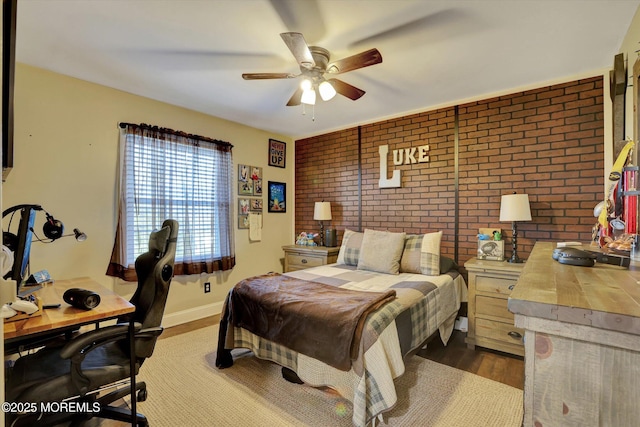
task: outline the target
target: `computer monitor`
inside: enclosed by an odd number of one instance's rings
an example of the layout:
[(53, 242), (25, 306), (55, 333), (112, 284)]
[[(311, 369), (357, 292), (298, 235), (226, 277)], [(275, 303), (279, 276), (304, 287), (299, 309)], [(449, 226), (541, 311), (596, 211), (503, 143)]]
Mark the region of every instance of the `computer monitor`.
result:
[(26, 206), (21, 209), (21, 214), (19, 226), (17, 234), (17, 244), (14, 253), (14, 262), (11, 272), (4, 277), (9, 278), (16, 281), (18, 287), (25, 278), (25, 274), (29, 263), (30, 252), (33, 234), (33, 229), (35, 221), (37, 209), (32, 206)]

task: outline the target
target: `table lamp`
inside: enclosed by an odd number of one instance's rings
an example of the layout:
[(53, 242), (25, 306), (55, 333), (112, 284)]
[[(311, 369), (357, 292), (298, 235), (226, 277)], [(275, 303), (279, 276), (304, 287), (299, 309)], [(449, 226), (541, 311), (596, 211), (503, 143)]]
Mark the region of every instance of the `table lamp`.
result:
[(513, 249), (511, 258), (509, 260), (510, 263), (522, 263), (523, 261), (517, 256), (517, 221), (532, 221), (529, 199), (527, 194), (518, 194), (514, 193), (509, 195), (504, 195), (501, 197), (500, 216), (500, 222), (507, 222), (511, 220), (513, 236), (512, 243)]
[(320, 246), (325, 246), (324, 228), (323, 221), (332, 219), (330, 202), (315, 202), (314, 211), (314, 220), (320, 221)]

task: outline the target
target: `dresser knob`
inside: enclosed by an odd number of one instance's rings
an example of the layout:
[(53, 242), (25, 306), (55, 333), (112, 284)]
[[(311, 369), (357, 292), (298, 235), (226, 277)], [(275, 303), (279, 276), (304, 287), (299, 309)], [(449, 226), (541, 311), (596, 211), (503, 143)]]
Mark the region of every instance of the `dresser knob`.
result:
[(304, 265), (305, 263), (306, 265), (307, 261), (306, 259), (302, 259), (301, 261)]
[(507, 333), (511, 338), (518, 339), (522, 339), (522, 335), (519, 333), (515, 331), (511, 331)]
[(513, 284), (508, 287), (509, 290), (513, 290), (515, 286), (515, 284)]

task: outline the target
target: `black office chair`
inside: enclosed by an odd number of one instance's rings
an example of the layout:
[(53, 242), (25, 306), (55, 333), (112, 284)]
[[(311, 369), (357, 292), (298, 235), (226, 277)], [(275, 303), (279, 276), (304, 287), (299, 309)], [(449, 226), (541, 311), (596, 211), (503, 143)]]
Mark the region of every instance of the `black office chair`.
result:
[[(80, 425), (86, 420), (94, 417), (107, 418), (128, 422), (133, 418), (130, 410), (108, 405), (130, 394), (130, 381), (129, 320), (135, 321), (135, 374), (146, 359), (152, 355), (157, 338), (162, 332), (161, 322), (173, 273), (178, 227), (176, 220), (165, 220), (160, 231), (150, 233), (149, 251), (137, 257), (135, 265), (138, 278), (138, 286), (131, 300), (136, 312), (126, 318), (121, 318), (117, 324), (96, 329), (79, 335), (61, 346), (45, 347), (35, 353), (19, 358), (11, 369), (7, 371), (5, 402), (27, 402), (34, 405), (26, 407), (28, 414), (6, 413), (6, 426), (44, 426), (57, 424), (71, 420), (73, 426)], [(80, 409), (77, 414), (59, 411), (59, 403), (73, 397), (74, 409)], [(140, 402), (146, 399), (146, 383), (136, 382), (137, 397)], [(146, 418), (138, 412), (136, 420), (138, 426), (149, 426)], [(43, 413), (39, 412), (43, 405), (50, 405), (51, 412)]]

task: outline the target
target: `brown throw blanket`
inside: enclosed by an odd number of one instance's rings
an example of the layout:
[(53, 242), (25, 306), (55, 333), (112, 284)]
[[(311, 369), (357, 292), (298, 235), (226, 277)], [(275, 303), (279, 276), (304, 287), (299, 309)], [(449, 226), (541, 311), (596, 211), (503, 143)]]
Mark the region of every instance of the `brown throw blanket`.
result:
[(367, 315), (395, 298), (395, 291), (375, 292), (356, 291), (290, 277), (274, 273), (246, 279), (240, 282), (230, 291), (222, 314), (216, 364), (220, 369), (231, 366), (233, 362), (228, 349), (232, 347), (232, 339), (229, 347), (225, 346), (228, 328), (232, 338), (233, 326), (241, 327), (257, 335), (319, 360), (341, 370), (348, 371), (351, 367), (351, 360), (357, 358), (360, 340)]

